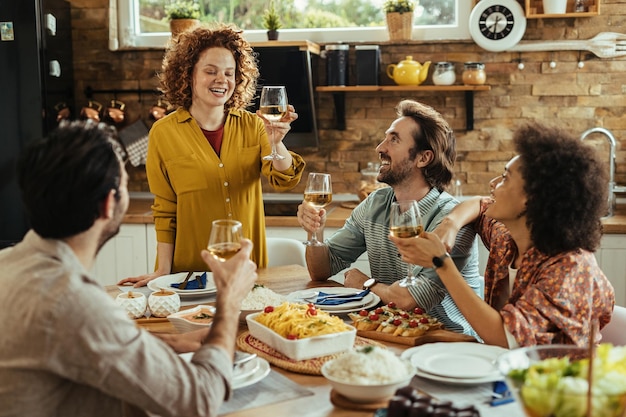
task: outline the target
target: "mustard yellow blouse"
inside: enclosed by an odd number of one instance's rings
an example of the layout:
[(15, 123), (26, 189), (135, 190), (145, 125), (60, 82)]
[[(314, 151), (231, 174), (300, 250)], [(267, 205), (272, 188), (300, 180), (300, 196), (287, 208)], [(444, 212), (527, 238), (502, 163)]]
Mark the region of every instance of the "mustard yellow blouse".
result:
[(301, 156), (292, 152), (293, 164), (287, 171), (281, 172), (274, 169), (271, 161), (262, 161), (262, 156), (270, 153), (271, 148), (262, 120), (251, 112), (234, 110), (226, 116), (221, 152), (219, 157), (203, 134), (199, 126), (187, 110), (181, 109), (154, 123), (150, 131), (146, 167), (148, 183), (151, 191), (155, 196), (152, 208), (158, 242), (174, 243), (172, 273), (184, 271), (203, 271), (208, 268), (199, 253), (207, 247), (212, 221), (218, 219), (235, 219), (242, 223), (244, 236), (255, 243), (251, 258), (261, 267), (267, 266), (264, 212), (260, 176), (265, 175), (274, 189), (281, 191), (292, 189), (299, 183), (305, 166)]

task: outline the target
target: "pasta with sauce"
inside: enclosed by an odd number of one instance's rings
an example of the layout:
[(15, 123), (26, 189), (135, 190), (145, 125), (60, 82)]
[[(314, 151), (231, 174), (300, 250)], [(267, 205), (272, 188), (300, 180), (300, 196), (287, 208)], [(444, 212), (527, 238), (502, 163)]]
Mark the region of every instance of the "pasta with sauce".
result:
[(288, 339), (299, 339), (340, 332), (349, 331), (350, 327), (343, 322), (339, 317), (330, 315), (326, 312), (317, 309), (313, 306), (302, 304), (284, 302), (270, 312), (265, 312), (261, 313), (255, 318), (257, 322), (264, 325), (280, 335)]

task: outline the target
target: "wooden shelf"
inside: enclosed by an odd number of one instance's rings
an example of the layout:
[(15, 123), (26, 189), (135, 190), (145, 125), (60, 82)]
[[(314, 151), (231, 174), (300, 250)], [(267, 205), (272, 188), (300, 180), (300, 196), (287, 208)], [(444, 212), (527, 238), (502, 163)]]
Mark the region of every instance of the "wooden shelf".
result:
[(547, 18), (560, 18), (583, 17), (589, 17), (598, 16), (600, 13), (600, 0), (586, 0), (586, 4), (587, 12), (574, 12), (574, 8), (575, 0), (568, 0), (566, 11), (564, 14), (544, 14), (542, 0), (525, 0), (525, 11), (526, 17), (530, 19)]
[(323, 93), (329, 92), (333, 94), (337, 127), (340, 130), (346, 130), (345, 115), (345, 93), (374, 92), (393, 92), (412, 91), (416, 92), (425, 91), (461, 91), (465, 93), (466, 115), (466, 130), (471, 131), (474, 127), (474, 91), (489, 91), (492, 87), (488, 85), (462, 85), (440, 86), (431, 85), (407, 86), (393, 85), (395, 86), (316, 86), (315, 91)]
[(300, 51), (308, 51), (316, 55), (320, 55), (320, 45), (314, 42), (307, 40), (303, 40), (301, 41), (272, 41), (252, 42), (250, 43), (253, 48), (258, 47), (290, 47), (297, 46)]
[(487, 85), (453, 85), (447, 86), (425, 85), (413, 86), (405, 85), (381, 86), (374, 85), (370, 86), (317, 86), (315, 91), (324, 92), (366, 92), (389, 91), (487, 91), (491, 89), (491, 86)]

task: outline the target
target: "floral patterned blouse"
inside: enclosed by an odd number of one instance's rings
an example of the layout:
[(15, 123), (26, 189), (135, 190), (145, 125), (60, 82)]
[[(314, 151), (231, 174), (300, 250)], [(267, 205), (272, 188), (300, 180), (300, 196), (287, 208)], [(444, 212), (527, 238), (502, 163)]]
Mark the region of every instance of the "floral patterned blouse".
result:
[(501, 223), (484, 215), (489, 200), (484, 198), (481, 202), (480, 216), (475, 223), (476, 230), (486, 247), (490, 252), (485, 273), (485, 301), (501, 313), (506, 328), (521, 346), (562, 343), (588, 346), (590, 333), (589, 316), (589, 306), (592, 302), (591, 315), (594, 323), (598, 323), (601, 330), (610, 320), (614, 305), (614, 289), (598, 265), (594, 253), (580, 249), (562, 253), (549, 257), (533, 247), (525, 253), (511, 291), (509, 293), (509, 268), (517, 253), (516, 245), (507, 228)]

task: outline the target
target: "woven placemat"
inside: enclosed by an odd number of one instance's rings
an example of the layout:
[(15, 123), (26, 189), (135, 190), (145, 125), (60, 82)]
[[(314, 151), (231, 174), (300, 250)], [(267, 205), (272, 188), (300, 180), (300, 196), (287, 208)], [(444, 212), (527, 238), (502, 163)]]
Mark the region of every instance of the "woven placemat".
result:
[[(237, 339), (237, 344), (238, 348), (249, 353), (254, 353), (263, 358), (273, 365), (292, 372), (304, 374), (317, 375), (321, 375), (321, 368), (324, 363), (339, 356), (341, 353), (334, 354), (321, 357), (297, 361), (289, 358), (251, 335), (248, 331), (244, 331)], [(358, 336), (356, 336), (354, 346), (374, 346), (386, 348), (384, 345), (375, 341)]]

